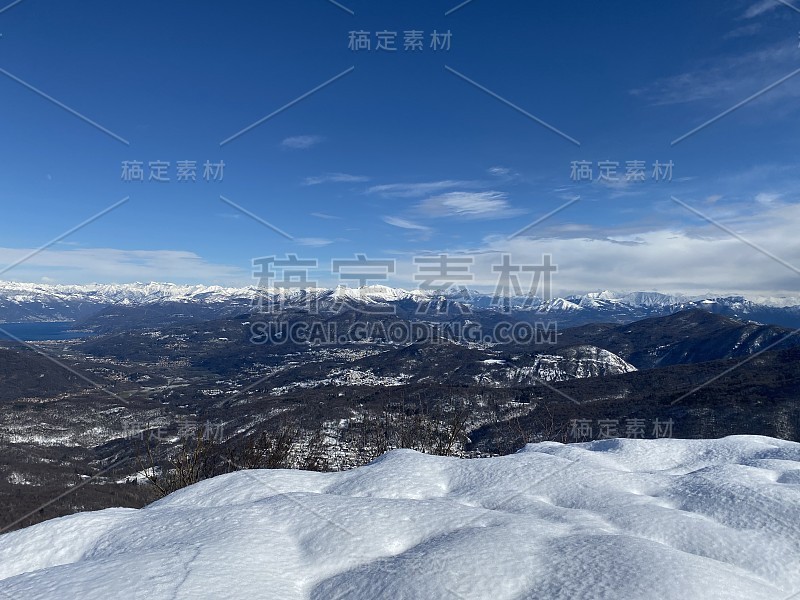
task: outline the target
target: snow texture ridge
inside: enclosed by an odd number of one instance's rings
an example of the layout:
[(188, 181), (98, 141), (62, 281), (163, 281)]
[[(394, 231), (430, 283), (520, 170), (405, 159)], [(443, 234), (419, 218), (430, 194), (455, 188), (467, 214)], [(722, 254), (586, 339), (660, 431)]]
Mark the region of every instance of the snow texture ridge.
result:
[(710, 599), (787, 600), (800, 592), (800, 444), (755, 436), (736, 436), (717, 440), (607, 440), (571, 445), (548, 443), (530, 445), (513, 455), (498, 458), (463, 460), (394, 450), (367, 466), (349, 472), (325, 474), (295, 471), (244, 471), (218, 477), (180, 491), (141, 510), (112, 509), (60, 518), (0, 537), (0, 597), (34, 599), (122, 598), (429, 599)]

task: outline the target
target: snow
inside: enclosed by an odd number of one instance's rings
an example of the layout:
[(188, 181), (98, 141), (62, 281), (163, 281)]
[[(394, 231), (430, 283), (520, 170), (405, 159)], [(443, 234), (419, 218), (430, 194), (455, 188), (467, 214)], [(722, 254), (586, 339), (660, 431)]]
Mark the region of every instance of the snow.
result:
[(6, 478), (8, 482), (14, 485), (33, 485), (33, 482), (26, 478), (24, 474), (19, 473), (15, 472), (11, 472)]
[(368, 303), (378, 303), (397, 302), (403, 300), (412, 300), (416, 301), (427, 298), (431, 295), (418, 290), (408, 290), (380, 285), (363, 286), (358, 288), (351, 288), (340, 284), (333, 292), (334, 297), (338, 299), (350, 299)]
[(184, 285), (169, 283), (155, 283), (64, 285), (54, 285), (0, 281), (0, 297), (5, 297), (18, 302), (32, 302), (53, 300), (64, 301), (80, 301), (98, 303), (146, 304), (167, 301), (185, 301), (202, 300), (208, 302), (218, 302), (240, 297), (251, 298), (254, 294), (254, 288), (223, 288), (218, 286)]
[[(576, 378), (585, 378), (632, 372), (638, 370), (617, 355), (597, 347), (585, 345), (564, 349), (565, 356), (540, 354), (535, 357), (532, 365), (520, 367), (513, 366), (474, 375), (473, 380), (480, 385), (495, 386), (505, 385), (509, 382), (514, 382), (519, 384), (534, 385), (544, 382), (565, 381)], [(506, 365), (507, 361), (490, 359), (481, 361), (485, 365)]]
[(325, 474), (295, 471), (246, 471), (218, 477), (180, 491), (141, 510), (113, 509), (64, 517), (0, 537), (0, 598), (105, 598), (446, 599), (768, 599), (787, 600), (800, 592), (800, 444), (755, 436), (736, 436), (717, 440), (605, 440), (569, 446), (550, 442), (532, 445), (509, 457), (463, 460), (395, 450), (367, 466), (348, 472)]
[[(226, 287), (153, 282), (147, 283), (112, 284), (60, 285), (0, 281), (0, 301), (18, 305), (35, 305), (40, 312), (42, 307), (55, 310), (50, 304), (71, 304), (144, 306), (169, 302), (224, 306), (229, 303), (255, 302), (258, 298), (278, 303), (305, 302), (311, 297), (323, 302), (354, 300), (367, 304), (386, 304), (407, 300), (419, 302), (448, 297), (468, 305), (487, 308), (496, 306), (496, 297), (472, 289), (466, 295), (460, 290), (443, 291), (395, 288), (383, 285), (373, 285), (356, 288), (341, 286), (332, 289), (322, 288), (297, 289), (293, 288)], [(543, 313), (573, 313), (588, 308), (603, 309), (673, 307), (701, 301), (705, 304), (715, 301), (706, 296), (693, 296), (652, 292), (617, 292), (606, 290), (547, 300), (530, 295), (509, 298), (510, 306), (518, 310), (531, 310)], [(800, 296), (772, 297), (754, 296), (750, 299), (764, 306), (789, 308), (800, 306)], [(715, 299), (742, 310), (749, 308), (744, 297), (728, 297)]]
[(335, 369), (330, 371), (325, 379), (301, 381), (274, 388), (269, 393), (274, 396), (283, 395), (293, 390), (315, 388), (326, 386), (340, 387), (345, 386), (383, 386), (387, 387), (400, 386), (408, 382), (411, 376), (407, 374), (400, 374), (396, 376), (377, 376), (371, 370), (348, 369)]
[(579, 305), (562, 298), (556, 298), (547, 305), (538, 309), (542, 312), (560, 311), (569, 312), (577, 311), (583, 308)]

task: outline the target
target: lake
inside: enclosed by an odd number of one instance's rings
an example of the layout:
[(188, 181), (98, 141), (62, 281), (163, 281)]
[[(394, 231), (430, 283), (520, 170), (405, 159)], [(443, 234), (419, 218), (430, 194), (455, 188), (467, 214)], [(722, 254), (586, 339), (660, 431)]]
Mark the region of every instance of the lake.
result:
[(15, 337), (24, 341), (42, 341), (75, 339), (92, 335), (87, 332), (79, 332), (69, 331), (69, 328), (75, 324), (68, 322), (48, 322), (44, 323), (38, 322), (36, 323), (0, 323), (0, 340), (6, 341), (10, 340), (13, 341)]

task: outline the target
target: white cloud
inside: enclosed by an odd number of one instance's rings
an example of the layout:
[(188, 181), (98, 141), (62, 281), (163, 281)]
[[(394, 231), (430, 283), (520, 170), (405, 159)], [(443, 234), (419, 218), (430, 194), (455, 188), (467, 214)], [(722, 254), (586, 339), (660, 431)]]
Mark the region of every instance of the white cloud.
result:
[[(469, 253), (475, 257), (476, 286), (485, 288), (496, 284), (496, 276), (491, 267), (502, 253), (509, 253), (517, 264), (542, 264), (542, 255), (550, 254), (559, 271), (553, 275), (554, 292), (561, 294), (577, 291), (608, 289), (623, 291), (651, 290), (695, 294), (743, 294), (772, 296), (779, 295), (796, 296), (800, 285), (800, 275), (792, 269), (698, 218), (688, 227), (666, 227), (628, 232), (614, 232), (604, 235), (576, 230), (570, 235), (552, 235), (543, 230), (539, 235), (512, 239), (496, 236), (487, 238), (482, 246)], [(720, 218), (722, 224), (732, 228), (751, 243), (767, 250), (795, 268), (800, 269), (800, 238), (796, 233), (800, 226), (800, 205), (774, 204), (763, 207), (755, 218), (737, 222)], [(709, 217), (717, 219), (720, 215), (708, 213)]]
[(336, 216), (325, 213), (317, 212), (311, 212), (310, 215), (317, 218), (325, 220), (341, 220), (341, 217)]
[(360, 176), (343, 173), (328, 173), (324, 175), (315, 177), (309, 177), (304, 180), (304, 185), (309, 186), (318, 185), (326, 183), (361, 183), (369, 181), (369, 178), (365, 176)]
[(324, 137), (313, 135), (303, 135), (301, 136), (288, 137), (282, 141), (281, 145), (285, 148), (297, 150), (305, 150), (317, 145), (324, 141)]
[[(782, 78), (797, 68), (797, 46), (781, 42), (761, 49), (734, 56), (722, 56), (699, 61), (693, 70), (659, 79), (647, 86), (630, 92), (634, 95), (643, 98), (654, 105), (669, 105), (703, 101), (710, 102), (718, 108), (727, 108)], [(751, 102), (753, 104), (766, 102), (774, 105), (777, 101), (800, 96), (800, 82), (791, 79)]]
[(491, 219), (505, 218), (523, 213), (523, 211), (512, 208), (508, 201), (505, 193), (496, 191), (489, 191), (485, 192), (452, 192), (429, 198), (419, 203), (415, 209), (419, 212), (430, 218), (453, 217)]
[(425, 226), (403, 218), (391, 216), (386, 216), (382, 219), (388, 224), (403, 229), (421, 231), (430, 231), (429, 227)]
[(755, 200), (760, 204), (771, 205), (779, 200), (781, 196), (776, 193), (763, 192), (756, 195)]
[(724, 37), (724, 39), (736, 39), (755, 35), (759, 33), (763, 30), (763, 25), (758, 22), (748, 24), (738, 27), (728, 33)]
[[(251, 277), (249, 270), (233, 266), (211, 263), (193, 252), (166, 250), (124, 250), (109, 248), (82, 248), (78, 249), (48, 249), (30, 258), (2, 276), (21, 281), (47, 280), (70, 284), (87, 283), (122, 283), (140, 281), (169, 281), (177, 283), (201, 283), (227, 285), (247, 284)], [(0, 248), (0, 264), (7, 265), (22, 259), (34, 249)]]
[(422, 197), (430, 194), (460, 187), (482, 187), (485, 185), (480, 182), (472, 181), (442, 180), (431, 182), (387, 184), (370, 187), (367, 191), (368, 194), (378, 194), (385, 197), (408, 198)]
[(761, 1), (751, 5), (741, 17), (748, 19), (754, 18), (782, 6), (782, 3), (778, 2), (778, 0), (761, 0)]
[(312, 247), (323, 247), (334, 243), (333, 240), (323, 239), (325, 238), (318, 238), (311, 237), (307, 238), (297, 238), (293, 241), (298, 244), (305, 246)]
[[(554, 277), (554, 284), (561, 289), (609, 289), (628, 290), (653, 289), (667, 292), (704, 293), (741, 293), (752, 292), (767, 293), (797, 291), (797, 275), (732, 237), (723, 239), (699, 239), (668, 231), (659, 231), (641, 236), (641, 244), (622, 244), (609, 240), (556, 240), (549, 242), (522, 240), (498, 246), (512, 252), (514, 256), (536, 257), (534, 264), (541, 264), (541, 254), (549, 251), (560, 271)], [(800, 265), (800, 255), (795, 247), (794, 256), (796, 263)]]

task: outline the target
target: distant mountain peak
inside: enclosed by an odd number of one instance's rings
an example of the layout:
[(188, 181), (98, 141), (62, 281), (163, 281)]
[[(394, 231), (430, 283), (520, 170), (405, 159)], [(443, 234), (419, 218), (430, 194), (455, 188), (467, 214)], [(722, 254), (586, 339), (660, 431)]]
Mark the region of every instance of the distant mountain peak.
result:
[(728, 296), (690, 296), (650, 291), (616, 292), (608, 289), (548, 299), (528, 295), (506, 298), (478, 291), (405, 289), (386, 285), (372, 285), (355, 288), (342, 285), (332, 288), (261, 288), (256, 286), (232, 287), (179, 284), (164, 282), (113, 284), (61, 285), (37, 283), (0, 282), (0, 322), (73, 321), (84, 319), (111, 307), (131, 308), (178, 304), (214, 310), (220, 315), (239, 314), (264, 302), (299, 306), (312, 298), (323, 306), (350, 305), (354, 303), (396, 305), (425, 302), (443, 305), (448, 303), (477, 310), (509, 310), (535, 313), (564, 323), (611, 322), (628, 322), (694, 308), (722, 314), (739, 319), (789, 326), (800, 325), (800, 299), (773, 298), (774, 304), (753, 302), (740, 295)]

